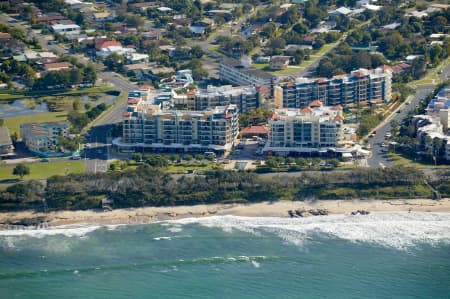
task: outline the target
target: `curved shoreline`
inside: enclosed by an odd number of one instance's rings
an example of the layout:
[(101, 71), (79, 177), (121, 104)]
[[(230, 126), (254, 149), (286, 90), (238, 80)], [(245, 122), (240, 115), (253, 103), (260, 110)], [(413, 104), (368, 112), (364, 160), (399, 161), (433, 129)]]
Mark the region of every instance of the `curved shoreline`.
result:
[(371, 212), (406, 212), (410, 211), (421, 212), (450, 212), (450, 199), (446, 198), (438, 201), (426, 199), (382, 200), (329, 200), (307, 201), (289, 201), (267, 202), (248, 204), (221, 204), (165, 207), (153, 207), (118, 209), (110, 211), (60, 211), (45, 213), (36, 213), (32, 211), (25, 211), (0, 213), (0, 227), (6, 227), (10, 224), (19, 222), (25, 219), (33, 219), (42, 218), (46, 226), (55, 226), (77, 224), (133, 224), (196, 217), (203, 217), (216, 215), (220, 216), (227, 215), (254, 217), (289, 217), (288, 210), (299, 210), (322, 209), (327, 210), (329, 214), (349, 214), (360, 209)]

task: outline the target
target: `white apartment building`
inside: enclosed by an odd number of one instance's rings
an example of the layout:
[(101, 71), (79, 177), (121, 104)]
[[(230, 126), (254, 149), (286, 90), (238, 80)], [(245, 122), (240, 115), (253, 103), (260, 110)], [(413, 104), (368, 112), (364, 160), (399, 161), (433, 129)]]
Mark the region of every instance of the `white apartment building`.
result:
[(342, 129), (343, 121), (343, 114), (341, 106), (323, 106), (321, 102), (315, 101), (310, 104), (310, 106), (302, 109), (287, 108), (281, 109), (275, 109), (271, 120), (269, 120), (269, 135), (268, 140), (262, 152), (271, 152), (280, 154), (299, 153), (325, 153), (329, 151), (337, 152), (342, 147), (343, 133)]
[(207, 151), (213, 151), (219, 154), (223, 154), (230, 151), (234, 145), (237, 139), (239, 131), (239, 120), (238, 109), (236, 105), (219, 106), (212, 109), (211, 108), (201, 111), (188, 111), (166, 110), (162, 109), (160, 105), (156, 105), (147, 101), (143, 101), (133, 98), (129, 100), (129, 105), (127, 111), (123, 113), (123, 136), (114, 140), (113, 143), (121, 152), (132, 152), (138, 150), (144, 150), (182, 152), (196, 152), (201, 153)]
[(377, 104), (389, 102), (391, 99), (391, 82), (392, 76), (390, 71), (382, 68), (378, 68), (374, 70), (361, 69), (354, 71), (347, 75), (336, 76), (330, 79), (321, 78), (311, 79), (299, 77), (291, 81), (281, 83), (274, 88), (274, 99), (276, 107), (281, 108), (301, 108), (305, 107), (312, 101), (318, 100), (329, 106), (338, 105), (363, 104)]
[(21, 136), (27, 148), (31, 151), (38, 154), (43, 154), (54, 153), (58, 151), (59, 141), (59, 137), (69, 137), (69, 127), (67, 123), (63, 122), (45, 122), (43, 123), (28, 123), (20, 125)]
[(235, 59), (228, 58), (224, 58), (220, 64), (220, 79), (235, 85), (246, 86), (265, 86), (271, 89), (276, 81), (277, 81), (275, 76), (269, 75), (271, 74), (265, 72), (248, 66), (244, 66), (241, 62)]
[(174, 106), (183, 109), (200, 111), (209, 108), (220, 106), (225, 106), (231, 104), (235, 104), (238, 108), (240, 113), (246, 113), (251, 109), (256, 109), (259, 105), (259, 94), (254, 86), (244, 86), (234, 87), (230, 85), (224, 85), (222, 86), (209, 86), (205, 89), (200, 89), (186, 92), (182, 94), (176, 94), (173, 96)]

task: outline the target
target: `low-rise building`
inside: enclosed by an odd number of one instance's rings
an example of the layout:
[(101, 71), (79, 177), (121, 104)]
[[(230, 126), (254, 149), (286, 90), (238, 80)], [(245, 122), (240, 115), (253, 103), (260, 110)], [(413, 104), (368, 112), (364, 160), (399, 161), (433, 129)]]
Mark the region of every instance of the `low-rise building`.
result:
[(44, 122), (42, 123), (26, 123), (20, 125), (21, 137), (27, 148), (31, 151), (38, 154), (43, 154), (54, 153), (58, 152), (59, 148), (59, 137), (69, 137), (69, 125), (65, 122)]
[(268, 87), (272, 89), (277, 80), (275, 76), (261, 70), (256, 69), (248, 65), (244, 65), (239, 61), (235, 59), (230, 58), (226, 58), (221, 61), (220, 66), (220, 79), (229, 83), (243, 86), (247, 85), (254, 86), (264, 86)]
[(81, 27), (75, 24), (54, 24), (56, 25), (51, 25), (51, 29), (52, 29), (54, 33), (61, 34), (80, 34)]
[(272, 56), (270, 60), (270, 64), (269, 65), (271, 69), (276, 70), (286, 69), (289, 66), (290, 58), (289, 56)]
[(443, 159), (450, 161), (450, 87), (445, 87), (439, 91), (436, 97), (431, 100), (426, 109), (427, 113), (426, 115), (417, 115), (413, 117), (413, 123), (415, 127), (419, 144), (424, 153), (439, 160)]
[(186, 111), (166, 110), (155, 104), (137, 99), (128, 99), (128, 110), (123, 113), (123, 136), (114, 140), (113, 143), (121, 152), (132, 152), (136, 150), (141, 150), (187, 152), (195, 152), (199, 153), (207, 151), (213, 151), (219, 154), (223, 154), (230, 151), (233, 147), (238, 137), (239, 129), (239, 116), (237, 107), (233, 105), (221, 106), (201, 111)]
[[(413, 123), (415, 126), (419, 145), (424, 154), (432, 157), (433, 159), (450, 161), (450, 134), (448, 130), (448, 123), (450, 116), (449, 109), (443, 109), (439, 116), (433, 115), (417, 115), (413, 117)], [(445, 121), (447, 125), (445, 126)]]
[(43, 66), (43, 67), (45, 71), (56, 71), (73, 68), (73, 66), (71, 63), (67, 62), (57, 62), (53, 63), (45, 63)]
[(268, 153), (270, 152), (280, 154), (303, 153), (327, 153), (328, 151), (337, 152), (343, 147), (343, 132), (342, 128), (344, 116), (341, 106), (323, 106), (321, 102), (315, 101), (308, 107), (301, 109), (275, 109), (272, 117), (269, 121), (269, 132), (268, 141), (262, 151)]
[(9, 134), (8, 128), (6, 127), (0, 127), (0, 157), (6, 157), (11, 156), (15, 153), (13, 153), (14, 148), (13, 143)]

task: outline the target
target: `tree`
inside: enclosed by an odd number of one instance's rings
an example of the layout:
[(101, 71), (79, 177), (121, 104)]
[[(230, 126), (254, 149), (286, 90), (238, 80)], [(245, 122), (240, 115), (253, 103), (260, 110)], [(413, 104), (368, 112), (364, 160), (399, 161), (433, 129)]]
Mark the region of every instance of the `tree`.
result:
[(90, 64), (89, 65), (85, 67), (84, 72), (84, 80), (87, 82), (94, 84), (97, 78), (96, 70), (94, 65)]
[(81, 109), (81, 104), (82, 106), (81, 100), (78, 98), (77, 98), (73, 101), (72, 106), (73, 110), (76, 110), (77, 111)]
[(122, 68), (125, 62), (125, 57), (121, 55), (116, 53), (113, 53), (107, 57), (104, 62), (104, 63), (110, 71), (111, 70), (116, 71), (120, 71)]
[(282, 38), (274, 38), (269, 41), (268, 46), (270, 48), (280, 49), (284, 49), (286, 46), (286, 41)]
[(132, 156), (132, 158), (134, 161), (139, 162), (142, 160), (142, 154), (140, 153), (134, 153)]
[(201, 47), (197, 45), (196, 45), (191, 48), (190, 53), (193, 58), (198, 58), (198, 59), (202, 57), (204, 54), (204, 53)]
[(30, 174), (30, 170), (29, 167), (23, 164), (18, 164), (13, 170), (13, 175), (19, 175), (22, 180), (23, 176)]

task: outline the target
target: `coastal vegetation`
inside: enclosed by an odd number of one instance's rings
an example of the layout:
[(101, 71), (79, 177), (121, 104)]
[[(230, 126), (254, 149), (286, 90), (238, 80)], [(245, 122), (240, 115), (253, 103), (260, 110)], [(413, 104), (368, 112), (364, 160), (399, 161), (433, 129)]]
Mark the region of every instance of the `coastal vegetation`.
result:
[(66, 176), (57, 175), (49, 178), (45, 187), (41, 182), (29, 181), (10, 186), (0, 193), (0, 210), (43, 209), (60, 210), (96, 209), (101, 207), (101, 201), (107, 198), (114, 208), (153, 206), (166, 206), (223, 203), (246, 203), (266, 201), (291, 200), (297, 201), (321, 199), (374, 199), (432, 197), (435, 190), (441, 193), (441, 197), (450, 196), (450, 184), (447, 178), (449, 174), (444, 172), (436, 174), (437, 179), (427, 183), (424, 173), (417, 169), (400, 167), (381, 169), (356, 169), (343, 172), (305, 172), (296, 176), (266, 176), (248, 172), (235, 171), (212, 170), (202, 175), (172, 175), (166, 172), (160, 167), (142, 165), (134, 169), (93, 174), (70, 174)]

